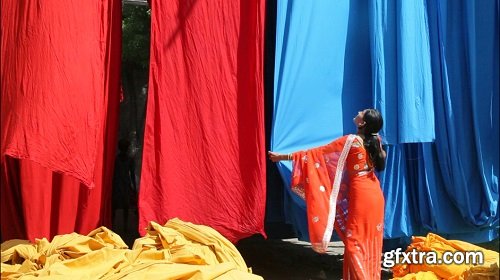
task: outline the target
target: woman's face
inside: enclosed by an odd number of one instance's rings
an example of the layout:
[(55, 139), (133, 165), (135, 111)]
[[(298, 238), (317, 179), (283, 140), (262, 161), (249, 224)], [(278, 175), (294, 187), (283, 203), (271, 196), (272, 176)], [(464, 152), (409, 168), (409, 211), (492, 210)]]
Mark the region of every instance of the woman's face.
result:
[(361, 110), (363, 111), (359, 111), (357, 115), (354, 117), (353, 121), (357, 128), (360, 128), (365, 125), (365, 123), (363, 119), (364, 115), (366, 110)]

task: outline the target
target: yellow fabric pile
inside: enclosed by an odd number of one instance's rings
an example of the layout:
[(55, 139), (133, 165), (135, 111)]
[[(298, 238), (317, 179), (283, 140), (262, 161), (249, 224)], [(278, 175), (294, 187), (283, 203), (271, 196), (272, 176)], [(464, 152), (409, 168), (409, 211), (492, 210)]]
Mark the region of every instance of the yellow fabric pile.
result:
[(431, 280), (440, 279), (463, 280), (461, 279), (488, 280), (499, 279), (499, 253), (494, 251), (488, 250), (469, 243), (457, 240), (447, 240), (433, 233), (429, 233), (426, 237), (413, 237), (412, 242), (408, 247), (406, 253), (415, 250), (418, 252), (436, 252), (438, 259), (442, 259), (444, 252), (482, 252), (484, 259), (484, 263), (475, 265), (467, 264), (431, 264), (427, 263), (417, 264), (398, 264), (393, 267), (393, 280)]
[(32, 244), (24, 240), (11, 240), (4, 242), (1, 246), (1, 273), (2, 279), (29, 279), (33, 278), (68, 279), (167, 279), (263, 279), (262, 277), (252, 274), (234, 245), (213, 229), (209, 227), (184, 222), (178, 219), (172, 219), (164, 226), (151, 222), (148, 228), (148, 234), (136, 240), (131, 251), (120, 237), (105, 227), (101, 227), (85, 236), (74, 233), (56, 236), (50, 243), (44, 238)]

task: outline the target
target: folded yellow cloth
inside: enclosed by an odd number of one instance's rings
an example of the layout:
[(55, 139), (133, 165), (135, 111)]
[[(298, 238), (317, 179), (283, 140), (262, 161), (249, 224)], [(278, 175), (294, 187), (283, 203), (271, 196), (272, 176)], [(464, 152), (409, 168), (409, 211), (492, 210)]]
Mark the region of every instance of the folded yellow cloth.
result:
[(445, 252), (481, 252), (484, 257), (484, 263), (480, 264), (435, 264), (425, 263), (398, 264), (393, 267), (393, 279), (402, 279), (406, 280), (413, 279), (425, 280), (444, 279), (456, 280), (469, 279), (482, 279), (486, 280), (495, 279), (499, 279), (499, 272), (498, 268), (499, 262), (499, 253), (494, 251), (485, 249), (476, 245), (462, 241), (456, 240), (447, 240), (436, 234), (430, 233), (425, 237), (418, 236), (412, 238), (412, 243), (407, 247), (406, 253), (415, 250), (418, 252), (435, 252), (438, 260), (442, 258)]
[(441, 279), (435, 273), (431, 271), (421, 271), (419, 272), (413, 273), (409, 273), (401, 277), (396, 277), (392, 279), (394, 280), (437, 280)]
[(132, 249), (128, 249), (121, 237), (103, 226), (85, 236), (74, 233), (56, 236), (50, 243), (45, 238), (36, 240), (34, 245), (24, 240), (11, 240), (4, 242), (1, 246), (1, 273), (2, 279), (29, 279), (33, 278), (60, 279), (191, 279), (199, 280), (208, 279), (262, 279), (262, 277), (252, 274), (234, 245), (212, 228), (205, 226), (192, 224), (176, 219), (171, 219), (164, 227), (152, 221), (149, 225), (147, 235), (136, 240)]

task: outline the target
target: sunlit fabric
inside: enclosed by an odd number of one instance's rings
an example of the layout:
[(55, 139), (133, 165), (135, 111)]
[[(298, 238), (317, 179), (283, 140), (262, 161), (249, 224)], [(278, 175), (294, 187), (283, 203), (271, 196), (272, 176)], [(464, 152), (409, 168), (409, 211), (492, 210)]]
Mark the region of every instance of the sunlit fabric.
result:
[(121, 2), (112, 0), (106, 1), (87, 1), (83, 4), (64, 1), (15, 1), (2, 1), (1, 21), (1, 197), (2, 239), (22, 238), (31, 240), (76, 231), (86, 234), (97, 226), (110, 223), (110, 187), (116, 139), (119, 100), (121, 33)]
[(213, 227), (230, 240), (235, 241), (264, 231), (265, 194), (265, 149), (263, 91), (263, 49), (264, 1), (152, 1), (151, 59), (149, 89), (139, 200), (139, 230), (143, 235), (149, 221), (164, 222), (173, 217)]
[(107, 2), (93, 1), (84, 6), (54, 1), (41, 5), (36, 1), (2, 1), (1, 76), (2, 86), (1, 153), (16, 158), (29, 159), (53, 170), (75, 177), (89, 187), (93, 186), (95, 178), (94, 174), (99, 142), (103, 135), (108, 94), (106, 89), (108, 81), (107, 51), (110, 46), (109, 32), (112, 8)]
[[(428, 254), (422, 257), (422, 262), (414, 262), (402, 264), (397, 264), (392, 268), (394, 279), (401, 280), (422, 279), (420, 280), (443, 279), (498, 279), (499, 275), (499, 253), (494, 251), (485, 249), (467, 242), (456, 240), (448, 240), (436, 234), (430, 233), (425, 236), (417, 236), (412, 238), (412, 241), (405, 252), (425, 252)], [(449, 261), (444, 255), (446, 253), (461, 253), (461, 256), (455, 255), (457, 261), (450, 264), (438, 264), (434, 263), (436, 260)], [(393, 260), (395, 252), (386, 252), (385, 263), (391, 259)], [(410, 261), (420, 259), (417, 257), (411, 257)], [(436, 258), (431, 257), (432, 252), (435, 254)], [(461, 263), (459, 258), (463, 258)]]
[[(497, 139), (499, 134), (498, 37), (498, 2), (493, 0), (469, 2), (445, 1), (414, 1), (410, 3), (398, 3), (394, 1), (373, 0), (368, 3), (361, 1), (316, 1), (310, 2), (278, 1), (274, 93), (274, 111), (270, 150), (286, 153), (322, 145), (343, 134), (356, 132), (352, 119), (358, 111), (373, 106), (382, 112), (385, 124), (382, 135), (388, 153), (386, 170), (379, 174), (386, 202), (384, 238), (404, 238), (432, 231), (447, 237), (476, 242), (484, 242), (498, 237), (498, 176), (499, 154)], [(286, 187), (283, 198), (286, 221), (294, 225), (300, 239), (308, 240), (305, 206)], [(285, 183), (289, 186), (291, 165), (279, 162), (278, 167)]]
[(135, 240), (134, 247), (130, 250), (119, 236), (105, 227), (100, 227), (85, 235), (74, 233), (55, 236), (50, 242), (44, 238), (31, 243), (25, 240), (9, 240), (3, 243), (1, 249), (1, 273), (2, 279), (24, 279), (29, 278), (48, 279), (104, 279), (222, 279), (241, 279), (258, 280), (263, 278), (253, 274), (234, 245), (214, 230), (208, 227), (184, 222), (178, 219), (172, 219), (163, 226), (152, 222), (148, 226), (148, 232), (146, 236)]

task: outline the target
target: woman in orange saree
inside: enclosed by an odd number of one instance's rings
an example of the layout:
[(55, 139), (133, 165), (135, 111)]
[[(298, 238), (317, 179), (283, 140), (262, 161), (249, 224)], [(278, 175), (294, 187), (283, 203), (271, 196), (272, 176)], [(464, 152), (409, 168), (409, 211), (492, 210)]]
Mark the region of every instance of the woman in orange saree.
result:
[(326, 252), (334, 227), (345, 245), (343, 270), (344, 280), (351, 279), (367, 280), (372, 279), (380, 279), (383, 235), (384, 205), (384, 199), (379, 181), (375, 174), (375, 170), (380, 171), (384, 169), (386, 155), (377, 132), (382, 128), (383, 120), (379, 112), (374, 109), (361, 110), (355, 118), (354, 122), (358, 129), (357, 133), (341, 137), (326, 145), (319, 147), (287, 154), (269, 152), (270, 159), (274, 162), (282, 160), (293, 160), (292, 181), (292, 190), (306, 201), (309, 236), (313, 250), (322, 253)]

